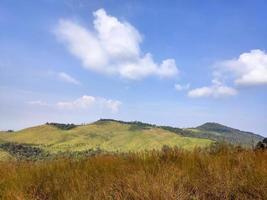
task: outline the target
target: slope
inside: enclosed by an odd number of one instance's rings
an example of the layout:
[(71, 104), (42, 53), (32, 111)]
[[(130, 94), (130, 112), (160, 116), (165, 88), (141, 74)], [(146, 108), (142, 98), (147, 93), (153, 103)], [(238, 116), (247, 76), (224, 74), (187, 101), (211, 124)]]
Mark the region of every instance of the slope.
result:
[(141, 127), (134, 124), (129, 124), (111, 120), (100, 120), (94, 123), (86, 125), (81, 125), (67, 130), (63, 130), (53, 125), (43, 125), (25, 129), (23, 130), (12, 133), (2, 133), (0, 136), (0, 140), (7, 142), (13, 142), (33, 145), (41, 148), (51, 153), (71, 151), (84, 151), (84, 150), (100, 148), (102, 150), (114, 152), (115, 151), (123, 152), (132, 151), (136, 151), (156, 149), (160, 149), (163, 145), (176, 146), (187, 149), (191, 149), (197, 146), (202, 147), (210, 144), (212, 141), (208, 139), (193, 138), (181, 136), (167, 130), (158, 127), (148, 126)]
[(213, 140), (218, 141), (223, 141), (235, 144), (246, 146), (254, 146), (257, 142), (262, 140), (263, 138), (262, 136), (249, 132), (243, 131), (226, 126), (217, 123), (211, 122), (209, 122), (195, 128), (191, 128), (185, 129), (184, 130), (187, 136), (199, 138), (204, 138)]

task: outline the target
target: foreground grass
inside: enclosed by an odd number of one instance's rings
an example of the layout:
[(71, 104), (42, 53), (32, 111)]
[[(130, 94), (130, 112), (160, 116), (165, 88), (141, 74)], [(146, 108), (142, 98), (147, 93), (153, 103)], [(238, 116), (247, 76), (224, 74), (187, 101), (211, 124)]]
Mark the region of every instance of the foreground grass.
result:
[(95, 199), (179, 199), (183, 200), (194, 199), (238, 199), (242, 200), (251, 199), (267, 199), (267, 152), (261, 151), (245, 150), (224, 146), (220, 146), (206, 150), (195, 149), (194, 151), (189, 151), (173, 148), (174, 149), (165, 148), (161, 151), (154, 151), (131, 154), (109, 155), (100, 155), (93, 157), (76, 160), (74, 159), (59, 159), (50, 161), (30, 162), (4, 162), (0, 163), (0, 199)]
[(13, 155), (11, 155), (7, 152), (2, 150), (1, 148), (0, 151), (0, 161), (5, 160), (7, 161), (13, 159), (12, 156)]

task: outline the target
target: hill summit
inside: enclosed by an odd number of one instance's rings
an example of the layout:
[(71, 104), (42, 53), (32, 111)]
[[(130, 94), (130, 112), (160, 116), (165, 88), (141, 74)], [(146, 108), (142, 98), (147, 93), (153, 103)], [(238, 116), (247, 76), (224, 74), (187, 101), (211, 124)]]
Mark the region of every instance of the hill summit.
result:
[(202, 130), (209, 131), (224, 132), (233, 132), (240, 131), (240, 130), (229, 127), (215, 122), (206, 122), (208, 123), (204, 123), (204, 124), (197, 127), (195, 128)]

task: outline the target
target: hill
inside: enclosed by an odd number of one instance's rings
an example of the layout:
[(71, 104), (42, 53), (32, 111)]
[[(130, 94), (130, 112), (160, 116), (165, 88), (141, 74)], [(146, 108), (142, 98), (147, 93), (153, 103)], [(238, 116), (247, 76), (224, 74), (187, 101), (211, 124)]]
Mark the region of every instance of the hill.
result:
[(249, 132), (243, 131), (229, 127), (217, 123), (211, 122), (209, 122), (195, 128), (191, 128), (185, 129), (183, 130), (187, 133), (186, 135), (188, 136), (200, 138), (204, 138), (213, 140), (218, 141), (223, 141), (234, 144), (251, 147), (252, 146), (256, 144), (257, 142), (262, 140), (263, 138), (262, 136)]
[(187, 149), (191, 149), (195, 147), (202, 147), (212, 143), (210, 139), (205, 139), (186, 137), (179, 135), (167, 130), (146, 124), (142, 124), (135, 122), (132, 123), (120, 122), (112, 120), (100, 120), (92, 124), (75, 126), (69, 129), (60, 128), (65, 126), (54, 124), (47, 124), (25, 129), (11, 133), (0, 133), (0, 140), (7, 143), (17, 143), (30, 145), (46, 151), (52, 154), (62, 152), (76, 152), (94, 149), (99, 149), (110, 152), (119, 152), (136, 151), (158, 149), (162, 148), (163, 145), (176, 146)]
[(11, 132), (1, 132), (0, 137), (0, 141), (1, 157), (6, 157), (12, 155), (16, 157), (21, 156), (28, 157), (32, 155), (37, 156), (42, 155), (53, 155), (62, 153), (71, 154), (71, 153), (84, 152), (88, 153), (97, 151), (114, 152), (124, 152), (133, 151), (133, 152), (145, 150), (160, 149), (165, 145), (172, 147), (175, 146), (186, 149), (192, 149), (195, 147), (204, 147), (216, 141), (225, 141), (234, 144), (238, 144), (251, 147), (253, 140), (254, 144), (264, 138), (249, 132), (245, 132), (215, 123), (207, 123), (195, 128), (182, 129), (168, 126), (160, 126), (136, 121), (132, 122), (127, 122), (110, 119), (101, 119), (93, 123), (82, 125), (51, 123), (24, 129), (19, 131)]

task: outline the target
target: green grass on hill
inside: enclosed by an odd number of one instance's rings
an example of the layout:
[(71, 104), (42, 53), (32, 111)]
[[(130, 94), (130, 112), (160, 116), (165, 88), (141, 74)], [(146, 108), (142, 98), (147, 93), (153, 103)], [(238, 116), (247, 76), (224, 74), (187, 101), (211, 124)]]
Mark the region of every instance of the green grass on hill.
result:
[(244, 147), (248, 147), (250, 148), (254, 146), (260, 141), (264, 138), (262, 136), (247, 132), (235, 129), (224, 131), (214, 130), (210, 129), (206, 130), (199, 128), (186, 128), (188, 129), (183, 129), (189, 137), (200, 138), (204, 138), (216, 141), (222, 141), (236, 145), (239, 145)]
[(0, 136), (0, 140), (7, 142), (11, 142), (29, 144), (40, 147), (51, 153), (70, 151), (82, 151), (90, 149), (100, 148), (101, 150), (113, 152), (117, 151), (121, 152), (160, 149), (163, 145), (176, 146), (187, 149), (192, 149), (195, 147), (201, 147), (206, 146), (212, 143), (212, 140), (187, 137), (180, 136), (172, 132), (155, 127), (141, 129), (137, 129), (130, 124), (124, 124), (113, 121), (109, 121), (104, 123), (95, 123), (76, 127), (69, 130), (63, 130), (51, 125), (43, 125), (25, 129), (23, 130), (12, 133), (2, 133)]

